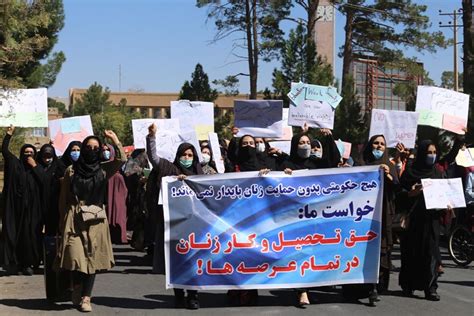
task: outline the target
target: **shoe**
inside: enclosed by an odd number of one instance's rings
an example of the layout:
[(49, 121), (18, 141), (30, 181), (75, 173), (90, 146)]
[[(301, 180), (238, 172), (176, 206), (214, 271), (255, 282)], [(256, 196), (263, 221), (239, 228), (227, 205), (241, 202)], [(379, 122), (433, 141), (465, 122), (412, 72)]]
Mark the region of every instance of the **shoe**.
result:
[(32, 268), (31, 267), (27, 267), (22, 270), (22, 274), (26, 276), (32, 276), (34, 272)]
[(71, 296), (71, 300), (74, 306), (78, 306), (81, 304), (82, 300), (82, 296), (81, 294), (82, 290), (82, 286), (78, 286), (73, 288)]
[(440, 295), (435, 292), (425, 292), (425, 299), (432, 301), (440, 301)]
[(7, 276), (14, 275), (18, 275), (18, 267), (14, 265), (10, 265), (6, 267), (6, 274)]
[(186, 303), (186, 308), (192, 310), (196, 310), (200, 308), (200, 306), (197, 295), (193, 294), (195, 295), (188, 295)]
[(373, 289), (369, 294), (369, 306), (376, 306), (376, 302), (380, 301), (379, 297), (378, 299), (378, 294), (377, 290)]
[(410, 289), (403, 289), (402, 292), (403, 296), (408, 297), (414, 297), (414, 291)]
[(90, 298), (83, 298), (80, 304), (80, 311), (83, 312), (92, 312), (92, 306), (91, 308)]
[(308, 293), (306, 292), (302, 292), (298, 294), (298, 307), (303, 308), (307, 308), (304, 306), (309, 305), (310, 305), (310, 302), (308, 297)]

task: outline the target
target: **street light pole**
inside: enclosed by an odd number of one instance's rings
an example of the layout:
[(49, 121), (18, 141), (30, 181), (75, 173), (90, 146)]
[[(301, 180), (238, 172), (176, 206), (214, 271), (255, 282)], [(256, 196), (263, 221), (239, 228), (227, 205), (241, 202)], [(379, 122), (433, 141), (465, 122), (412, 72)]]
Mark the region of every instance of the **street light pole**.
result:
[(453, 21), (448, 21), (448, 23), (443, 25), (442, 22), (438, 22), (440, 27), (448, 27), (453, 29), (453, 42), (454, 40), (453, 47), (454, 51), (453, 53), (454, 57), (453, 74), (454, 90), (457, 91), (459, 90), (458, 73), (458, 59), (457, 44), (459, 44), (457, 41), (457, 33), (458, 27), (463, 27), (463, 24), (459, 25), (457, 19), (462, 15), (463, 9), (459, 9), (457, 10), (453, 10), (453, 13), (443, 13), (439, 9), (439, 16), (450, 16)]

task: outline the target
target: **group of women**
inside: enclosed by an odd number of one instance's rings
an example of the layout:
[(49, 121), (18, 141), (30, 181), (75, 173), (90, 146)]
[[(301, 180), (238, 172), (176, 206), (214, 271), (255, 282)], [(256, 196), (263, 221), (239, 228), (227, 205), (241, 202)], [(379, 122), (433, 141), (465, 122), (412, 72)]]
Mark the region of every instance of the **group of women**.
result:
[[(58, 270), (70, 271), (72, 301), (83, 312), (92, 311), (91, 296), (96, 272), (111, 269), (114, 264), (112, 242), (128, 243), (126, 228), (133, 226), (135, 231), (131, 242), (141, 249), (147, 246), (153, 257), (153, 269), (155, 273), (164, 273), (164, 222), (162, 206), (158, 204), (161, 181), (164, 176), (177, 176), (179, 180), (191, 175), (216, 174), (215, 159), (223, 159), (226, 172), (258, 171), (261, 175), (273, 171), (283, 171), (289, 175), (295, 170), (346, 167), (354, 165), (352, 159), (343, 159), (329, 129), (321, 129), (317, 138), (311, 137), (306, 126), (301, 133), (292, 137), (290, 155), (271, 147), (265, 139), (248, 135), (221, 142), (221, 153), (213, 153), (207, 143), (202, 143), (199, 149), (185, 142), (178, 147), (174, 162), (157, 155), (155, 136), (157, 129), (153, 123), (146, 139), (146, 151), (135, 151), (128, 160), (116, 135), (111, 131), (105, 131), (104, 135), (112, 144), (104, 144), (99, 137), (90, 136), (81, 141), (71, 142), (61, 158), (57, 157), (53, 145), (45, 144), (37, 154), (34, 145), (23, 145), (18, 158), (9, 151), (9, 144), (15, 128), (9, 127), (3, 140), (2, 149), (5, 166), (5, 184), (3, 194), (3, 230), (5, 265), (8, 273), (32, 274), (32, 269), (41, 263), (41, 236), (59, 236), (58, 249), (55, 265)], [(400, 238), (402, 263), (399, 283), (405, 295), (412, 296), (415, 290), (423, 290), (427, 300), (440, 300), (436, 290), (441, 263), (439, 249), (440, 221), (445, 211), (426, 211), (420, 179), (445, 177), (451, 161), (441, 160), (438, 147), (430, 141), (420, 141), (415, 156), (399, 144), (394, 158), (390, 158), (384, 135), (371, 136), (357, 165), (379, 165), (384, 172), (384, 184), (381, 251), (379, 281), (377, 285), (360, 285), (342, 286), (345, 298), (360, 298), (363, 294), (372, 302), (378, 301), (378, 293), (388, 290), (391, 266), (392, 236), (392, 221), (396, 212), (403, 212), (404, 231)], [(258, 290), (228, 291), (230, 301), (236, 305), (250, 305), (258, 303)], [(198, 292), (175, 289), (175, 303), (177, 307), (199, 308)], [(307, 289), (295, 289), (297, 306), (310, 304)], [(148, 177), (145, 173), (149, 161), (153, 168)], [(202, 162), (198, 157), (197, 150), (201, 150)]]

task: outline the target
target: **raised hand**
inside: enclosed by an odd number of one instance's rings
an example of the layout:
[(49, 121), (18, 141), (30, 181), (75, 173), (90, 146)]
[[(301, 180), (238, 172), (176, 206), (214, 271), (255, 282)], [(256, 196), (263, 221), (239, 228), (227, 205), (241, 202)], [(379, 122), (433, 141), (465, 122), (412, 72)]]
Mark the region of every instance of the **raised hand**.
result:
[(6, 132), (8, 135), (12, 136), (14, 132), (15, 128), (13, 125), (9, 125), (11, 126), (7, 127)]
[(115, 145), (119, 144), (119, 141), (117, 135), (111, 130), (105, 130), (104, 132), (104, 136), (111, 139)]
[(37, 164), (35, 160), (32, 156), (29, 156), (27, 159), (27, 163), (33, 168), (34, 168), (38, 165)]
[(157, 131), (157, 127), (155, 123), (151, 124), (148, 128), (149, 134), (149, 136), (155, 136), (155, 135)]

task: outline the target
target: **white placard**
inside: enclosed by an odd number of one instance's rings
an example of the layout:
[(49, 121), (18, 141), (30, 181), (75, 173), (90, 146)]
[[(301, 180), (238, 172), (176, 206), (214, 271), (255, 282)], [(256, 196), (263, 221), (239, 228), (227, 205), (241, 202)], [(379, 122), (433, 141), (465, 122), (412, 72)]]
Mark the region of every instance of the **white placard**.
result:
[(146, 137), (148, 134), (148, 128), (151, 124), (155, 123), (157, 127), (157, 131), (160, 132), (167, 131), (171, 131), (176, 133), (180, 133), (180, 127), (179, 120), (175, 119), (136, 119), (132, 121), (132, 129), (135, 149), (142, 149), (146, 148)]
[(210, 102), (196, 101), (180, 100), (171, 102), (171, 119), (179, 119), (181, 131), (184, 132), (195, 131), (199, 140), (208, 140), (208, 132), (214, 132), (214, 103)]
[(49, 128), (49, 136), (53, 143), (55, 150), (57, 156), (62, 156), (70, 142), (75, 141), (83, 141), (87, 137), (94, 134), (92, 126), (91, 119), (89, 115), (80, 116), (64, 118), (62, 119), (52, 120), (48, 122)]
[(463, 190), (462, 182), (461, 178), (453, 178), (451, 179), (422, 179), (423, 192), (426, 208), (427, 209), (446, 209), (448, 205), (453, 208), (466, 207), (465, 198)]
[(333, 129), (334, 121), (334, 117), (335, 111), (333, 107), (324, 101), (304, 100), (299, 105), (292, 104), (290, 105), (289, 112), (288, 124), (292, 126), (303, 126), (305, 122), (309, 127), (318, 128), (324, 128)]
[(281, 121), (282, 127), (282, 133), (283, 131), (282, 137), (278, 138), (274, 138), (276, 139), (274, 140), (283, 141), (291, 140), (293, 136), (293, 130), (292, 126), (288, 125), (289, 109), (290, 108), (283, 108), (282, 123)]
[(276, 148), (289, 155), (290, 155), (291, 149), (291, 141), (270, 141), (269, 144), (271, 148)]
[(264, 137), (277, 138), (282, 137), (282, 127), (283, 101), (279, 100), (234, 100), (235, 126), (239, 127), (239, 132), (236, 136), (241, 137), (246, 134), (249, 134), (255, 137)]
[(225, 168), (224, 163), (222, 159), (222, 156), (218, 139), (218, 137), (217, 133), (209, 133), (208, 138), (209, 136), (209, 144), (212, 152), (213, 160), (215, 163), (218, 173), (225, 173)]
[(158, 131), (155, 136), (156, 142), (156, 149), (157, 153), (160, 158), (164, 158), (171, 162), (173, 162), (176, 156), (177, 150), (180, 144), (184, 143), (188, 143), (192, 144), (195, 148), (198, 155), (199, 161), (202, 161), (202, 157), (199, 142), (194, 131), (187, 132), (183, 133), (177, 133), (173, 131)]
[(0, 90), (0, 126), (8, 126), (12, 125), (16, 127), (48, 127), (47, 88), (39, 88), (37, 89), (22, 89)]
[(397, 143), (403, 143), (408, 148), (414, 148), (416, 139), (418, 119), (419, 113), (414, 112), (373, 109), (372, 112), (369, 138), (375, 135), (384, 135), (387, 143), (386, 146), (392, 148), (396, 147)]

